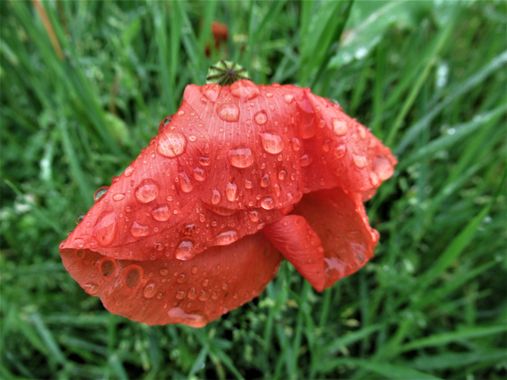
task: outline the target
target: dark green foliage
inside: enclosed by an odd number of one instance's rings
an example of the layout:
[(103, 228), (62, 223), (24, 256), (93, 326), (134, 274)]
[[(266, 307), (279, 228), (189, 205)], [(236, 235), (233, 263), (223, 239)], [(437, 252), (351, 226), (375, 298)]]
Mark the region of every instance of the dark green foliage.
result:
[[(0, 259), (0, 378), (122, 379), (131, 378), (238, 378), (295, 379), (299, 378), (500, 379), (507, 375), (507, 184), (501, 183), (507, 169), (507, 7), (504, 1), (391, 1), (319, 1), (141, 2), (55, 1), (42, 3), (62, 50), (61, 58), (32, 2), (4, 1), (0, 3), (1, 158)], [(395, 175), (368, 205), (371, 221), (383, 236), (375, 259), (357, 274), (318, 295), (286, 264), (260, 298), (200, 330), (177, 326), (149, 328), (106, 313), (97, 299), (85, 295), (61, 267), (57, 246), (92, 202), (93, 189), (106, 184), (132, 160), (155, 133), (162, 118), (176, 110), (186, 83), (204, 83), (208, 66), (222, 58), (239, 62), (258, 83), (280, 82), (311, 86), (315, 93), (338, 100), (349, 114), (354, 115), (394, 149), (401, 162)], [(210, 24), (214, 19), (228, 24), (230, 38), (223, 52), (205, 56), (205, 47), (211, 43)]]

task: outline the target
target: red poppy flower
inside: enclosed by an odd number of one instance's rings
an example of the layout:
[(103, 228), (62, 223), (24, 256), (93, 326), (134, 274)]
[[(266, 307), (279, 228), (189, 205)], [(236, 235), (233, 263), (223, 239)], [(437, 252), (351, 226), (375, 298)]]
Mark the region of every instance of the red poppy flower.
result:
[(371, 258), (379, 236), (369, 225), (363, 202), (371, 197), (381, 183), (392, 175), (396, 160), (388, 149), (363, 126), (345, 114), (339, 105), (294, 85), (257, 85), (247, 80), (239, 80), (230, 85), (187, 85), (179, 112), (163, 123), (158, 134), (131, 165), (117, 178), (60, 247), (63, 263), (71, 275), (87, 293), (98, 296), (109, 311), (146, 324), (180, 323), (200, 327), (257, 296), (274, 276), (281, 260), (285, 257), (319, 292), (358, 270)]

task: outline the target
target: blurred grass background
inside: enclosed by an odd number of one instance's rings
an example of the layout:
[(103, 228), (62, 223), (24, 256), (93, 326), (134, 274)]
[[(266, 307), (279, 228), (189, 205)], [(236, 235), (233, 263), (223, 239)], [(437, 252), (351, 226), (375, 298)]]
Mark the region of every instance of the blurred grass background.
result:
[[(329, 378), (366, 379), (499, 379), (507, 377), (507, 210), (505, 176), (507, 157), (507, 3), (503, 1), (303, 1), (155, 2), (141, 1), (1, 1), (0, 6), (1, 153), (0, 264), (1, 287), (0, 378), (116, 379), (249, 378), (286, 379)], [(281, 82), (310, 86), (317, 94), (338, 100), (346, 111), (368, 126), (395, 151), (401, 161), (395, 175), (368, 205), (371, 222), (382, 234), (376, 258), (361, 271), (319, 295), (286, 264), (261, 297), (202, 329), (172, 326), (150, 328), (106, 313), (97, 299), (85, 295), (61, 266), (57, 246), (93, 201), (92, 192), (121, 171), (157, 131), (159, 120), (176, 110), (186, 83), (203, 83), (208, 66), (220, 58), (235, 60), (247, 68), (257, 83)], [(205, 47), (212, 43), (210, 24), (215, 20), (228, 24), (228, 44), (206, 58)]]

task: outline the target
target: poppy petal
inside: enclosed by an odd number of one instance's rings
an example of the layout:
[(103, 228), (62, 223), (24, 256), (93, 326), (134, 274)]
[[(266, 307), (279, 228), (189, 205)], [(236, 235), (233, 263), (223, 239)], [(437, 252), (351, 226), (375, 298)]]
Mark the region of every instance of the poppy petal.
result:
[(325, 283), (324, 266), (324, 251), (319, 237), (307, 222), (304, 217), (297, 215), (288, 215), (276, 222), (268, 225), (263, 229), (263, 233), (270, 241), (297, 270), (304, 277), (309, 281), (316, 290), (322, 291)]
[(256, 234), (245, 238), (229, 246), (212, 248), (189, 262), (172, 259), (162, 259), (151, 261), (120, 260), (103, 256), (89, 250), (63, 249), (62, 258), (65, 268), (88, 294), (100, 297), (105, 307), (112, 313), (151, 325), (177, 323), (200, 327), (256, 297), (265, 287), (276, 273), (281, 257), (262, 235)]
[(374, 250), (379, 238), (378, 232), (370, 227), (363, 203), (359, 195), (348, 194), (339, 189), (332, 189), (306, 194), (300, 203), (296, 206), (294, 213), (303, 216), (311, 227), (317, 234), (321, 240), (324, 251), (325, 277), (325, 288), (329, 287), (342, 278), (352, 274), (366, 264), (368, 260), (372, 258)]

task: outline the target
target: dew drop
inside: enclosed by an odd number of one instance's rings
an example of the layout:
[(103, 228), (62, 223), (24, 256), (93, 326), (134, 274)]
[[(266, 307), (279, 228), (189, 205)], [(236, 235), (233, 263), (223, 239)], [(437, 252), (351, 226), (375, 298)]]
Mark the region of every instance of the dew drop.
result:
[(114, 261), (109, 259), (104, 259), (100, 264), (100, 270), (101, 274), (105, 277), (107, 277), (114, 273), (116, 268), (116, 265)]
[(162, 270), (161, 268), (159, 272), (161, 276), (167, 276), (169, 272), (168, 269), (163, 268)]
[(168, 315), (171, 319), (171, 323), (183, 323), (193, 327), (202, 327), (206, 325), (206, 319), (201, 315), (197, 314), (187, 313), (182, 309), (178, 307), (174, 307), (176, 308), (172, 308), (168, 311)]
[(195, 252), (193, 250), (193, 242), (189, 240), (185, 240), (181, 241), (176, 249), (175, 254), (176, 259), (183, 261), (189, 260), (195, 256)]
[(336, 158), (342, 158), (345, 156), (346, 152), (346, 146), (343, 144), (339, 145), (334, 149), (334, 154)]
[(177, 282), (179, 284), (183, 284), (186, 280), (186, 275), (183, 273), (181, 273), (177, 275), (176, 283)]
[(159, 207), (154, 209), (151, 213), (153, 218), (158, 221), (163, 222), (167, 221), (169, 218), (171, 214), (168, 206), (167, 205), (163, 205)]
[(285, 94), (284, 97), (285, 102), (288, 104), (292, 103), (294, 99), (294, 96), (290, 94)]
[(283, 169), (278, 172), (278, 179), (281, 181), (285, 180), (287, 176), (287, 171)]
[(371, 184), (375, 187), (379, 185), (380, 184), (380, 180), (378, 176), (375, 172), (370, 172), (370, 174), (369, 176)]
[(366, 157), (362, 155), (353, 155), (353, 161), (355, 166), (359, 168), (363, 168), (366, 167), (368, 162)]
[(254, 117), (255, 122), (260, 125), (264, 125), (267, 122), (268, 118), (267, 114), (263, 111), (260, 111), (256, 113)]
[(210, 165), (210, 161), (209, 157), (205, 156), (200, 156), (198, 160), (200, 165), (206, 167)]
[(117, 193), (113, 195), (112, 198), (115, 201), (120, 201), (124, 199), (125, 198), (125, 194), (123, 193)]
[(133, 237), (143, 237), (148, 235), (149, 233), (149, 227), (145, 225), (141, 224), (136, 221), (134, 221), (131, 227), (130, 231)]
[(98, 188), (95, 192), (93, 196), (95, 202), (99, 201), (107, 192), (109, 187), (107, 186), (103, 186), (99, 188)]
[(270, 183), (270, 179), (269, 174), (267, 174), (267, 173), (263, 175), (260, 182), (260, 186), (263, 188), (264, 188), (268, 187)]
[(193, 176), (195, 180), (199, 182), (203, 182), (205, 179), (205, 173), (204, 169), (200, 168), (201, 167), (197, 167), (193, 169)]
[(259, 221), (259, 215), (258, 211), (253, 210), (249, 212), (248, 215), (251, 222), (255, 223)]
[(176, 294), (176, 299), (181, 300), (185, 299), (186, 295), (187, 294), (183, 291), (177, 291)]
[(181, 172), (180, 174), (179, 172), (179, 184), (181, 191), (185, 193), (189, 193), (193, 190), (193, 186), (188, 176), (185, 172)]
[(101, 246), (106, 246), (110, 245), (113, 241), (115, 237), (116, 231), (116, 216), (114, 212), (106, 214), (100, 218), (95, 227), (94, 235), (96, 239)]
[(147, 180), (138, 187), (135, 191), (135, 196), (138, 201), (142, 203), (148, 203), (154, 200), (158, 195), (158, 187), (153, 181), (149, 180)]
[(237, 195), (237, 185), (233, 183), (227, 183), (225, 191), (227, 200), (231, 202), (232, 202), (236, 201)]
[(129, 166), (125, 169), (124, 174), (124, 176), (128, 177), (132, 175), (134, 171), (135, 170), (131, 167), (133, 166)]
[(342, 120), (337, 119), (333, 119), (332, 123), (333, 127), (333, 130), (334, 134), (338, 136), (342, 136), (346, 134), (348, 129), (346, 122)]
[(254, 157), (250, 148), (237, 148), (229, 150), (229, 158), (231, 165), (237, 168), (246, 168), (251, 166), (254, 162)]
[(159, 136), (157, 150), (163, 156), (171, 158), (176, 157), (180, 155), (185, 151), (186, 145), (186, 139), (181, 133), (177, 132), (167, 132)]
[(263, 148), (266, 152), (272, 154), (276, 154), (280, 153), (283, 149), (283, 147), (284, 147), (282, 138), (278, 135), (270, 133), (262, 133), (261, 136), (261, 140)]
[(270, 210), (274, 208), (274, 202), (272, 198), (270, 197), (266, 197), (262, 199), (260, 204), (262, 208), (266, 210)]
[(259, 90), (256, 85), (251, 82), (239, 81), (235, 81), (230, 87), (231, 94), (236, 97), (243, 99), (249, 100), (253, 99), (259, 95)]
[(149, 299), (153, 298), (156, 294), (157, 290), (156, 285), (154, 282), (149, 282), (145, 287), (143, 291), (143, 296), (148, 299)]
[(92, 282), (90, 282), (85, 284), (84, 284), (83, 288), (88, 294), (93, 295), (97, 294), (99, 288), (97, 284)]
[(388, 179), (393, 173), (393, 167), (387, 158), (380, 156), (379, 156), (374, 159), (374, 169), (377, 174), (382, 181)]
[(192, 287), (188, 292), (187, 295), (188, 299), (193, 300), (194, 300), (198, 297), (197, 296), (195, 288)]
[(198, 300), (199, 299), (201, 301), (207, 301), (209, 297), (207, 292), (203, 290), (201, 290), (199, 294)]
[(301, 141), (297, 138), (292, 138), (291, 141), (292, 150), (295, 152), (296, 152), (300, 151), (301, 147)]
[(215, 245), (222, 246), (228, 245), (232, 243), (238, 239), (238, 235), (237, 231), (233, 230), (229, 230), (220, 233), (216, 236), (215, 241)]
[(213, 189), (212, 191), (211, 198), (211, 202), (214, 206), (215, 205), (219, 203), (221, 199), (221, 195), (219, 191), (217, 189)]
[(300, 157), (300, 163), (301, 167), (308, 167), (311, 163), (312, 161), (309, 155), (307, 154), (305, 154)]
[(232, 103), (225, 103), (218, 107), (218, 116), (223, 120), (227, 122), (235, 122), (239, 120), (239, 113), (240, 113), (239, 109), (237, 105)]
[(142, 277), (142, 269), (138, 266), (133, 265), (126, 268), (125, 269), (125, 282), (126, 286), (132, 289), (138, 285)]

